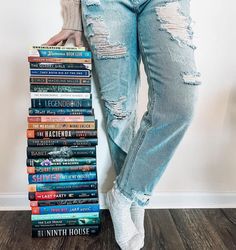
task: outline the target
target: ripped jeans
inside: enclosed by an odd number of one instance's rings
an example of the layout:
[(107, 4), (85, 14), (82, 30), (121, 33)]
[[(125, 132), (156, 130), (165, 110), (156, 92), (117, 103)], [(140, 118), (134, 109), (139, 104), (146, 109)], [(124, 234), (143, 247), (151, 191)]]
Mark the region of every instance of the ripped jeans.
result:
[[(192, 19), (190, 15), (190, 0), (81, 0), (82, 20), (85, 37), (93, 56), (93, 78), (98, 87), (103, 105), (104, 117), (109, 147), (117, 176), (114, 182), (114, 186), (126, 199), (131, 200), (141, 207), (148, 205), (153, 190), (167, 166), (177, 146), (183, 137), (193, 118), (195, 104), (200, 83), (200, 74), (196, 68), (194, 57), (195, 46), (193, 42)], [(148, 84), (148, 101), (147, 110), (143, 115), (138, 129), (137, 130), (137, 98), (140, 82), (140, 72), (139, 68), (141, 57), (143, 62)]]

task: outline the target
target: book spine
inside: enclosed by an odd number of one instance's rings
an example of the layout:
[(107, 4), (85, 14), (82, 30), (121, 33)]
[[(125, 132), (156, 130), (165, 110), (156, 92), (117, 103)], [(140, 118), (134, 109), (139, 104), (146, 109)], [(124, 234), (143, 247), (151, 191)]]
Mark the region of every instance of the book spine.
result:
[(67, 122), (94, 122), (96, 117), (92, 116), (78, 115), (80, 116), (58, 116), (60, 117), (54, 116), (32, 116), (34, 117), (29, 116), (28, 119), (28, 123), (44, 123)]
[(70, 213), (77, 212), (75, 213), (82, 212), (99, 212), (99, 204), (81, 204), (77, 205), (63, 205), (39, 207), (32, 207), (31, 210), (32, 214), (42, 214), (59, 213)]
[(54, 146), (84, 146), (95, 146), (98, 144), (98, 140), (95, 138), (88, 138), (86, 139), (28, 139), (27, 142), (29, 147), (37, 147)]
[(56, 130), (32, 130), (28, 129), (27, 132), (27, 138), (36, 139), (41, 139), (46, 138), (44, 139), (61, 138), (76, 138), (80, 139), (93, 138), (97, 138), (97, 130)]
[(85, 78), (75, 77), (77, 78), (69, 77), (47, 77), (37, 76), (32, 77), (31, 75), (30, 79), (30, 83), (32, 84), (49, 85), (61, 85), (76, 86), (91, 85), (91, 78)]
[(85, 130), (83, 129), (93, 130), (97, 128), (97, 122), (96, 120), (93, 122), (83, 122), (65, 123), (28, 123), (28, 129), (33, 129), (40, 130), (38, 129), (47, 130), (60, 130), (65, 129), (78, 130), (80, 129)]
[(70, 166), (79, 165), (92, 164), (96, 164), (96, 157), (83, 157), (79, 158), (44, 158), (32, 159), (28, 158), (26, 161), (26, 165), (29, 166)]
[(33, 47), (32, 45), (30, 49), (33, 50), (37, 49), (52, 50), (65, 50), (80, 51), (85, 51), (85, 47), (77, 47), (61, 46), (40, 46), (34, 45)]
[(81, 108), (77, 109), (71, 108), (29, 108), (29, 115), (65, 115), (94, 115), (94, 109), (92, 108)]
[(58, 93), (38, 92), (31, 92), (31, 99), (91, 99), (91, 93)]
[(30, 72), (31, 76), (58, 76), (75, 77), (86, 77), (90, 78), (91, 76), (91, 70), (39, 70), (31, 69)]
[(28, 184), (28, 190), (29, 192), (48, 191), (60, 191), (79, 190), (89, 190), (89, 189), (93, 190), (97, 189), (97, 181), (84, 181), (86, 182), (79, 181), (81, 182), (76, 181), (74, 182), (67, 182), (49, 183), (42, 183), (32, 184)]
[(91, 51), (80, 51), (62, 50), (57, 50), (39, 49), (31, 49), (33, 50), (29, 50), (29, 56), (40, 57), (58, 58), (91, 58)]
[(30, 158), (41, 158), (45, 157), (60, 158), (60, 157), (65, 158), (75, 157), (82, 156), (96, 156), (96, 150), (95, 146), (93, 147), (84, 147), (74, 146), (66, 147), (68, 146), (64, 146), (62, 147), (27, 147), (27, 157)]
[(48, 237), (63, 236), (67, 236), (90, 235), (97, 235), (100, 231), (101, 230), (99, 225), (93, 225), (88, 226), (72, 226), (53, 228), (49, 228), (51, 227), (45, 228), (36, 229), (38, 228), (32, 228), (32, 237), (35, 238)]
[(69, 219), (80, 219), (85, 217), (88, 218), (96, 218), (100, 217), (100, 213), (98, 212), (86, 212), (82, 213), (65, 213), (59, 214), (61, 213), (55, 214), (51, 214), (35, 215), (31, 215), (31, 219), (32, 221), (47, 220), (52, 220)]
[(31, 99), (31, 107), (34, 108), (92, 108), (92, 99)]
[(91, 64), (75, 63), (44, 63), (30, 62), (29, 65), (30, 65), (30, 69), (59, 69), (72, 70), (76, 70), (87, 69), (91, 70)]
[(78, 172), (60, 173), (47, 173), (33, 174), (29, 174), (28, 176), (28, 180), (29, 184), (39, 183), (54, 182), (59, 182), (76, 181), (86, 181), (86, 180), (90, 181), (97, 180), (97, 176), (96, 171), (88, 171), (86, 172)]
[(101, 220), (100, 221), (100, 217), (95, 218), (83, 217), (85, 218), (73, 219), (68, 219), (50, 220), (42, 220), (32, 221), (32, 227), (35, 228), (52, 227), (70, 226), (87, 225), (99, 225)]
[(47, 167), (27, 167), (27, 172), (28, 174), (43, 173), (47, 173), (64, 172), (68, 172), (83, 171), (81, 172), (90, 171), (95, 171), (96, 169), (96, 165), (82, 165), (78, 166), (59, 166), (51, 167), (53, 166)]
[(30, 91), (33, 92), (39, 92), (52, 93), (56, 92), (57, 93), (87, 93), (91, 92), (91, 85), (79, 85), (75, 86), (57, 85), (46, 85), (34, 84), (30, 84)]
[(49, 206), (66, 205), (84, 204), (90, 204), (99, 203), (99, 199), (97, 198), (84, 198), (80, 199), (68, 199), (58, 200), (54, 200), (30, 201), (30, 206), (33, 207)]
[(44, 57), (32, 56), (28, 56), (28, 62), (35, 62), (52, 63), (92, 63), (92, 59), (90, 58), (56, 58)]
[(72, 190), (68, 191), (54, 191), (36, 192), (29, 192), (28, 195), (29, 200), (35, 200), (37, 201), (42, 200), (49, 200), (66, 199), (85, 198), (94, 198), (98, 197), (98, 193), (97, 190), (81, 190), (75, 191)]

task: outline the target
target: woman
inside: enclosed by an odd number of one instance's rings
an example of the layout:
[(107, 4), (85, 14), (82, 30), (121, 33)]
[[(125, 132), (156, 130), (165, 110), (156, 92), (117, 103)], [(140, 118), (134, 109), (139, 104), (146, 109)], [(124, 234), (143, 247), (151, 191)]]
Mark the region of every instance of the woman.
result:
[[(116, 240), (121, 249), (141, 249), (144, 244), (144, 214), (153, 190), (163, 173), (174, 152), (192, 121), (197, 94), (200, 83), (200, 74), (196, 68), (194, 56), (193, 32), (191, 28), (190, 5), (190, 0), (62, 0), (62, 11), (64, 23), (61, 31), (50, 39), (46, 45), (56, 45), (74, 36), (77, 46), (84, 46), (86, 41), (93, 55), (93, 76), (101, 95), (107, 130), (109, 147), (117, 176), (112, 189), (107, 192), (106, 203), (109, 209), (113, 223)], [(137, 97), (140, 81), (139, 68), (141, 57), (143, 61), (149, 87), (147, 111), (143, 115), (139, 128), (136, 132), (136, 119)]]

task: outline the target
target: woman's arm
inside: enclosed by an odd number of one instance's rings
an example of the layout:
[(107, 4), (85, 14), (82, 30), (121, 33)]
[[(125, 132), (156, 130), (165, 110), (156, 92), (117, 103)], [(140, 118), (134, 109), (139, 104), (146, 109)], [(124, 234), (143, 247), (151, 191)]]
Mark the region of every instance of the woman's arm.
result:
[(62, 13), (63, 21), (63, 25), (62, 29), (78, 30), (81, 31), (83, 30), (81, 16), (81, 11), (80, 0), (61, 0)]
[(62, 41), (64, 41), (68, 39), (69, 38), (74, 38), (75, 42), (75, 45), (79, 47), (84, 45), (82, 38), (83, 29), (82, 22), (81, 8), (80, 4), (80, 0), (62, 0), (60, 1), (61, 5), (61, 12), (63, 19), (63, 23), (62, 30), (58, 33), (52, 37), (44, 44), (42, 45), (47, 45), (52, 46), (56, 45)]

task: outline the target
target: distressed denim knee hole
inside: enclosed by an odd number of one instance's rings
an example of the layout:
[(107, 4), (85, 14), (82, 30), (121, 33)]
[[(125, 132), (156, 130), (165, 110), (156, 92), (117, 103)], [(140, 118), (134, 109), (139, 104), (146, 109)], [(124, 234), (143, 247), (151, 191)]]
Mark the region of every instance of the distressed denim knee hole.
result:
[(163, 30), (167, 32), (171, 35), (170, 39), (174, 41), (177, 41), (180, 46), (187, 45), (193, 49), (197, 49), (196, 48), (192, 41), (193, 35), (192, 26), (191, 28), (192, 20), (192, 19), (189, 15), (188, 17), (181, 11), (181, 7), (179, 2), (177, 1), (170, 1), (172, 2), (167, 2), (161, 6), (156, 6), (155, 9), (157, 17), (157, 19), (161, 24), (160, 30)]
[(128, 56), (127, 49), (124, 43), (118, 41), (114, 42), (110, 42), (110, 34), (107, 26), (104, 21), (103, 17), (101, 15), (95, 16), (90, 15), (92, 14), (84, 14), (84, 19), (86, 23), (86, 25), (85, 29), (87, 29), (87, 35), (90, 42), (90, 44), (93, 49), (93, 54), (97, 59), (101, 59), (118, 58)]

